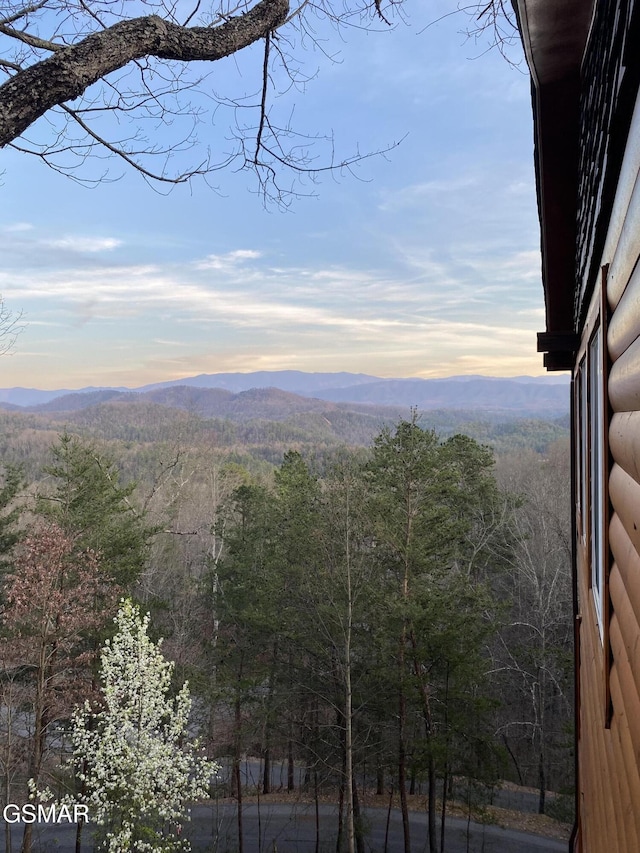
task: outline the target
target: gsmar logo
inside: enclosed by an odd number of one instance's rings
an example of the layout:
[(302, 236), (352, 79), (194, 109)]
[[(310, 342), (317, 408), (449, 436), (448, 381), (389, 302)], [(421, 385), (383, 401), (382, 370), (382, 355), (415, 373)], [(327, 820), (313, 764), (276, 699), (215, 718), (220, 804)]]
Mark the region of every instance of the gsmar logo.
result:
[(8, 804), (3, 808), (3, 817), (6, 822), (11, 824), (22, 822), (27, 824), (34, 823), (54, 824), (65, 823), (77, 823), (81, 820), (89, 822), (88, 809), (86, 805), (76, 804), (69, 806), (65, 804), (41, 804), (27, 803), (22, 805)]

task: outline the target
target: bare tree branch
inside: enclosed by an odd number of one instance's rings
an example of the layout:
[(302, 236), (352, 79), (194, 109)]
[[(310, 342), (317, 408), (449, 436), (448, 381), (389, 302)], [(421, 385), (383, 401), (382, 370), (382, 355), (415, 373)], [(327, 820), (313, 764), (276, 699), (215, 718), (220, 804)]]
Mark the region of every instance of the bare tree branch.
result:
[(215, 28), (201, 27), (186, 28), (173, 24), (154, 15), (119, 22), (106, 29), (88, 36), (77, 44), (59, 50), (52, 56), (18, 73), (0, 87), (0, 148), (19, 136), (35, 121), (53, 107), (78, 98), (88, 87), (108, 74), (121, 68), (133, 60), (147, 56), (180, 61), (214, 61), (230, 55), (260, 39), (284, 21), (288, 12), (288, 0), (262, 0), (244, 15), (235, 17)]
[(36, 48), (54, 52), (64, 49), (64, 46), (47, 40), (42, 39), (22, 30), (17, 30), (8, 26), (0, 24), (0, 33), (23, 42), (27, 45)]
[(14, 313), (7, 308), (1, 296), (0, 297), (0, 355), (4, 355), (12, 350), (18, 335), (22, 332), (25, 327), (22, 312)]
[(138, 171), (145, 177), (158, 182), (174, 184), (183, 183), (188, 181), (195, 176), (207, 174), (210, 170), (208, 162), (204, 161), (196, 167), (188, 171), (175, 176), (169, 176), (160, 172), (153, 172), (145, 168), (121, 148), (109, 142), (95, 133), (87, 123), (83, 121), (79, 113), (62, 104), (61, 109), (71, 116), (88, 135), (115, 155), (123, 159), (129, 166)]
[(37, 11), (42, 8), (47, 4), (48, 0), (41, 0), (41, 2), (20, 8), (10, 15), (0, 19), (0, 26), (9, 25)]
[[(168, 187), (237, 163), (240, 169), (254, 170), (262, 197), (287, 206), (287, 196), (308, 194), (298, 191), (299, 177), (348, 170), (364, 157), (359, 152), (337, 157), (331, 136), (293, 129), (291, 117), (278, 117), (276, 100), (292, 91), (302, 92), (316, 73), (304, 74), (294, 49), (307, 49), (310, 43), (332, 62), (337, 59), (322, 41), (315, 19), (336, 27), (372, 28), (379, 21), (390, 24), (389, 9), (395, 12), (403, 0), (301, 0), (291, 9), (290, 0), (214, 0), (208, 10), (201, 0), (141, 0), (131, 7), (151, 13), (126, 19), (127, 4), (110, 0), (33, 0), (24, 4), (13, 0), (0, 0), (0, 71), (8, 78), (0, 87), (0, 148), (7, 146), (36, 157), (51, 168), (89, 185), (114, 178), (99, 161), (112, 158), (139, 172), (152, 186), (156, 181)], [(238, 94), (222, 95), (207, 83), (213, 63), (264, 40), (260, 83)], [(195, 146), (209, 105), (230, 110), (231, 126), (217, 155), (207, 152), (191, 164), (182, 162), (184, 151)], [(164, 128), (183, 134), (166, 143), (161, 135)], [(325, 146), (328, 157), (311, 156), (312, 145)], [(99, 170), (86, 171), (88, 158), (99, 163)], [(122, 117), (130, 130), (122, 132)]]

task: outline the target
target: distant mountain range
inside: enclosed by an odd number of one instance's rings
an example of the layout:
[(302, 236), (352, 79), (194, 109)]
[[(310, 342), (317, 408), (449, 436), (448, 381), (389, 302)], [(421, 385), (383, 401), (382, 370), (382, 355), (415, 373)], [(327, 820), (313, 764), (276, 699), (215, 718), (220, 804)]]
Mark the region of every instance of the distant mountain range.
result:
[(325, 406), (322, 401), (380, 407), (415, 407), (419, 410), (452, 409), (481, 412), (496, 415), (551, 418), (565, 415), (569, 408), (569, 384), (566, 376), (500, 378), (477, 376), (461, 376), (442, 379), (385, 379), (364, 374), (338, 373), (305, 373), (298, 371), (262, 371), (251, 373), (202, 374), (197, 376), (142, 386), (136, 389), (87, 387), (78, 390), (62, 389), (51, 391), (21, 388), (0, 389), (0, 407), (9, 410), (40, 412), (72, 412), (105, 403), (147, 402), (193, 412), (202, 416), (230, 418), (265, 417), (274, 420), (289, 416), (294, 412), (321, 412)]

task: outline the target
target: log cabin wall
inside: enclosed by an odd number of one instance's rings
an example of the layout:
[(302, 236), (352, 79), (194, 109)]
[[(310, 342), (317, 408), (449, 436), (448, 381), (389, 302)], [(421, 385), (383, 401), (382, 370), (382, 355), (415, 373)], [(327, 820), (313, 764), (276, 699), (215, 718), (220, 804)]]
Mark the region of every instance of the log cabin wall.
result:
[(577, 818), (571, 845), (579, 853), (638, 853), (640, 849), (640, 139), (640, 0), (513, 0), (532, 81), (537, 195), (540, 215), (546, 330), (537, 337), (547, 370), (572, 370), (573, 494), (575, 502), (575, 550)]
[(575, 304), (574, 321), (582, 340), (575, 358), (573, 378), (577, 623), (577, 822), (573, 849), (584, 853), (633, 853), (640, 850), (640, 262), (640, 192), (639, 3), (632, 0), (600, 0), (596, 6), (582, 68), (580, 107), (580, 153), (578, 177)]
[(532, 75), (536, 178), (541, 227), (546, 330), (537, 337), (547, 370), (572, 370), (573, 477), (575, 549), (577, 816), (571, 847), (581, 853), (638, 853), (640, 849), (640, 141), (640, 0), (514, 0), (525, 53)]
[[(577, 230), (575, 267), (577, 284), (574, 309), (577, 329), (582, 326), (595, 284), (598, 280), (606, 240), (610, 232), (610, 224), (616, 231), (620, 224), (612, 220), (619, 184), (623, 179), (620, 171), (628, 144), (635, 144), (630, 128), (638, 86), (639, 64), (637, 54), (640, 34), (638, 0), (599, 0), (595, 5), (593, 17), (580, 75), (578, 181), (576, 207)], [(624, 209), (618, 204), (617, 215), (624, 215)]]
[[(591, 162), (593, 184), (583, 183), (583, 191), (591, 194), (582, 204), (583, 218), (579, 221), (583, 242), (578, 251), (578, 270), (582, 272), (581, 286), (577, 288), (576, 313), (582, 339), (574, 372), (574, 398), (576, 493), (576, 548), (578, 615), (578, 830), (573, 848), (584, 853), (633, 853), (640, 848), (640, 262), (640, 102), (636, 88), (635, 108), (627, 112), (626, 147), (615, 170), (617, 179), (606, 214), (602, 217), (602, 204), (607, 192), (606, 157), (592, 146), (592, 155), (603, 162)], [(609, 97), (620, 91), (619, 83), (610, 89)], [(602, 142), (601, 131), (591, 135)], [(617, 119), (613, 110), (606, 122)], [(612, 67), (622, 70), (611, 58)]]

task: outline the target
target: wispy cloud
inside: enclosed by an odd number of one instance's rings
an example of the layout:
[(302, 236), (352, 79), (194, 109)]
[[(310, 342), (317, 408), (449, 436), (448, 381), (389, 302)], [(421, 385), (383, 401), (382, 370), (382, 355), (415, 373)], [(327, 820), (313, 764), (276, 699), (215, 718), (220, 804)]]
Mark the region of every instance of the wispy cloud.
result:
[(240, 249), (223, 254), (213, 254), (209, 255), (204, 259), (195, 263), (195, 268), (203, 270), (218, 270), (225, 271), (235, 267), (245, 261), (260, 258), (262, 253), (256, 250)]
[(43, 241), (45, 245), (55, 249), (59, 249), (81, 253), (98, 253), (111, 251), (122, 245), (122, 241), (116, 238), (106, 237), (102, 238), (98, 237), (68, 236), (64, 236), (66, 237), (50, 239)]
[(3, 226), (1, 230), (8, 233), (18, 233), (30, 231), (35, 227), (31, 224), (26, 222), (18, 222), (16, 223), (10, 224)]
[(387, 212), (397, 212), (403, 209), (419, 206), (424, 208), (430, 201), (450, 195), (454, 197), (459, 193), (476, 186), (480, 183), (479, 177), (474, 175), (466, 175), (448, 179), (436, 179), (417, 183), (393, 190), (388, 190), (382, 193), (382, 200), (378, 206), (379, 210)]
[[(16, 151), (6, 151), (0, 231), (0, 290), (12, 310), (26, 310), (30, 321), (5, 372), (4, 384), (57, 385), (111, 383), (128, 385), (203, 372), (280, 368), (355, 370), (389, 376), (482, 372), (541, 372), (534, 335), (544, 322), (531, 143), (530, 96), (526, 77), (512, 71), (498, 54), (459, 36), (468, 19), (463, 11), (451, 17), (448, 0), (431, 0), (412, 9), (412, 18), (387, 36), (352, 27), (334, 46), (346, 60), (327, 65), (292, 114), (292, 89), (273, 105), (303, 133), (335, 129), (337, 159), (353, 150), (377, 150), (402, 137), (402, 146), (354, 167), (361, 180), (319, 178), (317, 199), (301, 197), (289, 215), (266, 211), (246, 190), (253, 189), (243, 171), (219, 173), (223, 195), (209, 194), (204, 187), (178, 188), (166, 200), (147, 191), (134, 174), (115, 185), (106, 184), (92, 194), (20, 159)], [(250, 87), (251, 55), (240, 54), (216, 80), (221, 92), (235, 89), (239, 70)], [(225, 145), (224, 108), (216, 114), (215, 142)], [(319, 139), (309, 158), (333, 153)], [(313, 71), (322, 54), (307, 54)]]

